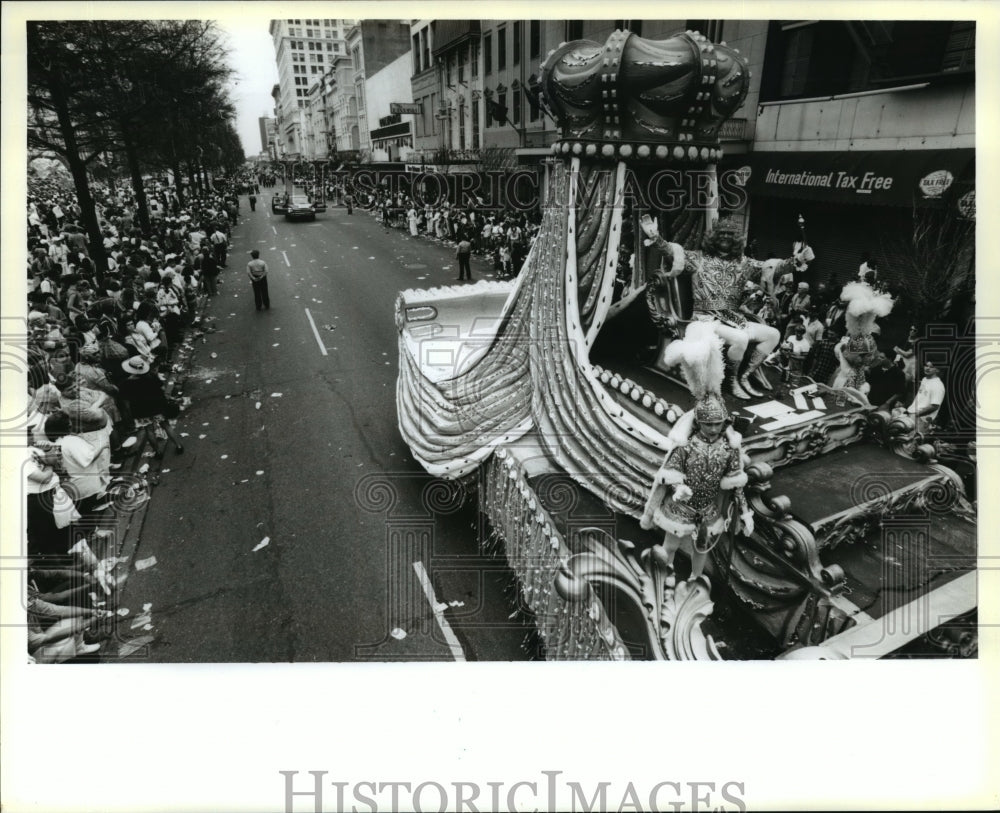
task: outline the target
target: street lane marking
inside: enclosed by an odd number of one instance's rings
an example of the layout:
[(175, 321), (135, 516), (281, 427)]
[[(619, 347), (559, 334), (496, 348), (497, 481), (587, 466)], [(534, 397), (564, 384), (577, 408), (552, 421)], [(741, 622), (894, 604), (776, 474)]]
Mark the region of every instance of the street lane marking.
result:
[(322, 355), (326, 356), (329, 354), (322, 341), (312, 316), (308, 308), (306, 308), (305, 312), (309, 321), (321, 351)]
[(466, 661), (464, 652), (448, 621), (439, 607), (428, 575), (421, 561), (415, 561), (413, 566), (434, 615), (445, 637), (454, 660), (462, 662)]
[(286, 266), (290, 267), (290, 262), (285, 251), (282, 251), (282, 255), (286, 264)]
[(272, 223), (272, 230), (275, 235), (277, 235), (277, 232), (275, 227)]

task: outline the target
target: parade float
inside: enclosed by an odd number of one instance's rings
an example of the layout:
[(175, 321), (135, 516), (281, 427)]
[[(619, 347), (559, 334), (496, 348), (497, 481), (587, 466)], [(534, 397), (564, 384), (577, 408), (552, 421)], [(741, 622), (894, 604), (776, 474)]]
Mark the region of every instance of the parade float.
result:
[[(560, 136), (547, 163), (541, 229), (516, 280), (401, 292), (395, 307), (400, 349), (397, 403), (400, 431), (416, 459), (432, 476), (474, 485), (495, 546), (506, 557), (550, 659), (700, 659), (885, 657), (926, 635), (950, 653), (975, 651), (974, 632), (946, 626), (975, 612), (976, 515), (955, 472), (937, 461), (908, 415), (880, 412), (865, 398), (863, 372), (873, 359), (872, 323), (888, 307), (884, 302), (862, 313), (840, 359), (847, 374), (835, 390), (804, 378), (789, 383), (761, 361), (777, 340), (768, 330), (734, 312), (734, 296), (758, 266), (743, 256), (739, 226), (718, 219), (719, 128), (745, 100), (750, 74), (739, 52), (689, 31), (658, 42), (617, 30), (606, 42), (572, 41), (551, 52), (542, 66), (542, 101), (559, 122)], [(689, 525), (662, 519), (690, 494), (676, 460), (696, 457), (698, 444), (713, 443), (734, 469), (710, 476), (711, 511)], [(720, 365), (714, 385), (697, 393), (678, 348), (708, 334)], [(705, 440), (699, 421), (719, 422), (726, 418), (721, 440)], [(686, 475), (696, 494), (706, 469), (695, 466)], [(682, 553), (674, 562), (669, 539)]]

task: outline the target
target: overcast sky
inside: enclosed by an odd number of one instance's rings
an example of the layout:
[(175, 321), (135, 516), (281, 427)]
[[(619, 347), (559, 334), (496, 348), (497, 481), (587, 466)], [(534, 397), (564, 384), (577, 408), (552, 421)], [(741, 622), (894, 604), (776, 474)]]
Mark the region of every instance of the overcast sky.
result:
[(261, 151), (258, 117), (273, 115), (273, 103), (270, 93), (273, 86), (278, 80), (274, 49), (268, 30), (269, 20), (255, 16), (248, 16), (241, 19), (231, 16), (219, 22), (220, 27), (228, 36), (231, 54), (231, 65), (235, 73), (234, 82), (231, 88), (231, 97), (237, 109), (237, 131), (241, 138), (245, 154), (249, 157)]

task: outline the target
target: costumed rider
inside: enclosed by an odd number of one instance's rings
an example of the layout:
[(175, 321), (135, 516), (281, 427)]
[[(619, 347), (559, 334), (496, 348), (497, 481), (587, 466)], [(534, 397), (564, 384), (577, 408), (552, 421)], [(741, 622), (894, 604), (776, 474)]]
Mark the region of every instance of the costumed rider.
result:
[(671, 342), (664, 358), (670, 366), (681, 365), (689, 388), (696, 399), (695, 408), (679, 418), (668, 437), (669, 449), (655, 477), (640, 524), (643, 529), (660, 528), (665, 534), (663, 543), (666, 563), (672, 567), (675, 554), (686, 538), (691, 542), (692, 580), (702, 576), (707, 557), (728, 526), (735, 535), (742, 525), (744, 534), (753, 534), (753, 516), (744, 496), (743, 488), (747, 481), (740, 435), (733, 429), (720, 391), (723, 374), (722, 341), (708, 322), (694, 322), (687, 328), (684, 339)]
[[(727, 346), (727, 357), (730, 367), (728, 383), (733, 395), (744, 400), (764, 394), (751, 385), (751, 378), (766, 390), (773, 389), (759, 366), (777, 346), (781, 337), (777, 328), (746, 318), (746, 314), (740, 312), (740, 303), (746, 281), (761, 274), (764, 263), (744, 256), (744, 240), (740, 226), (730, 219), (720, 219), (702, 238), (702, 251), (686, 251), (678, 244), (667, 241), (660, 236), (656, 222), (647, 214), (640, 217), (640, 226), (644, 232), (666, 256), (673, 256), (672, 268), (664, 274), (668, 277), (675, 277), (686, 271), (692, 275), (693, 320), (715, 322), (715, 330)], [(739, 372), (748, 348), (753, 343), (754, 348), (743, 372)]]
[(851, 387), (866, 395), (870, 388), (866, 376), (867, 370), (873, 366), (878, 356), (878, 348), (873, 334), (879, 330), (875, 322), (876, 318), (887, 316), (895, 303), (889, 294), (875, 290), (865, 282), (851, 282), (844, 285), (840, 299), (848, 304), (845, 316), (847, 334), (833, 350), (841, 365), (833, 381), (833, 388)]

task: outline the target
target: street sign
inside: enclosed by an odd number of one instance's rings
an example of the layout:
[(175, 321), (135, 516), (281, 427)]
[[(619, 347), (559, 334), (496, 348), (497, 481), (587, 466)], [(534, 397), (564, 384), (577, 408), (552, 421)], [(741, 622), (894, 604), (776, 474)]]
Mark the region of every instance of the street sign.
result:
[(390, 114), (421, 114), (421, 103), (407, 103), (395, 102), (390, 104)]

